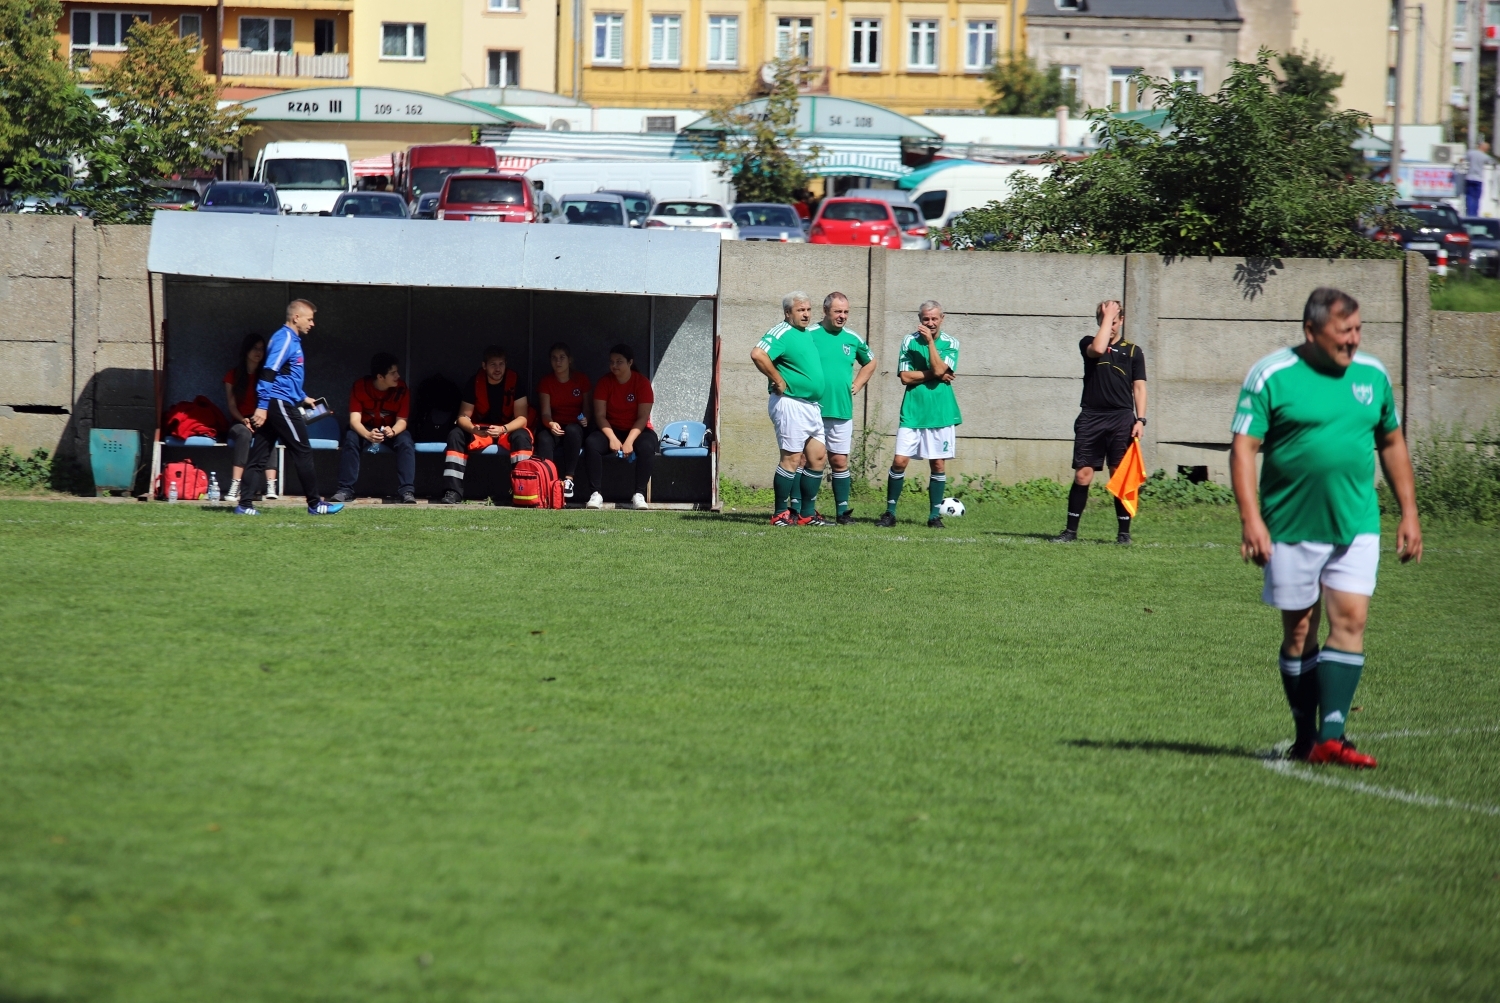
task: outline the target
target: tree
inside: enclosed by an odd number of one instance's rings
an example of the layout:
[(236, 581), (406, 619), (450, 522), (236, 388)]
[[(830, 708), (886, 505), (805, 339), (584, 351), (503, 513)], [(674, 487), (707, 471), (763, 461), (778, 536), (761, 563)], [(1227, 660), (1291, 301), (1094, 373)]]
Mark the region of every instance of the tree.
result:
[(822, 154), (817, 146), (803, 147), (796, 133), (796, 122), (799, 108), (798, 87), (804, 68), (799, 59), (780, 59), (775, 62), (775, 77), (763, 113), (736, 112), (733, 107), (723, 107), (710, 113), (713, 120), (722, 130), (712, 154), (721, 160), (720, 173), (731, 177), (738, 201), (792, 203), (808, 181), (807, 164)]
[(1074, 83), (1062, 81), (1059, 66), (1051, 66), (1045, 71), (1039, 70), (1033, 59), (1013, 51), (1006, 60), (994, 62), (986, 72), (985, 80), (993, 95), (984, 108), (991, 115), (1041, 117), (1052, 115), (1060, 105), (1076, 112), (1078, 104)]
[(1323, 113), (1306, 96), (1282, 93), (1265, 49), (1254, 63), (1233, 62), (1230, 75), (1216, 95), (1200, 94), (1190, 82), (1141, 78), (1156, 107), (1166, 110), (1166, 123), (1161, 132), (1096, 108), (1089, 115), (1100, 150), (1077, 162), (1054, 157), (1051, 173), (1040, 179), (1016, 176), (1010, 199), (964, 213), (955, 220), (948, 237), (956, 247), (1092, 253), (1154, 252), (1169, 255), (1209, 255), (1378, 258), (1399, 256), (1400, 248), (1365, 237), (1358, 227), (1360, 220), (1378, 221), (1395, 194), (1390, 186), (1345, 175), (1332, 169), (1348, 152), (1348, 133), (1369, 121), (1358, 111)]
[(64, 11), (58, 0), (0, 0), (0, 162), (8, 175), (19, 163), (23, 170), (39, 161), (61, 162), (96, 129), (97, 110), (79, 85), (78, 74), (62, 57), (54, 30)]
[[(1288, 52), (1278, 57), (1283, 76), (1278, 85), (1279, 94), (1289, 97), (1304, 100), (1315, 114), (1325, 119), (1333, 119), (1337, 102), (1337, 91), (1345, 79), (1344, 75), (1330, 70), (1320, 57)], [(1329, 164), (1329, 169), (1337, 175), (1353, 175), (1366, 173), (1365, 160), (1352, 146), (1359, 137), (1359, 123), (1346, 119), (1344, 130), (1348, 145), (1345, 156)]]

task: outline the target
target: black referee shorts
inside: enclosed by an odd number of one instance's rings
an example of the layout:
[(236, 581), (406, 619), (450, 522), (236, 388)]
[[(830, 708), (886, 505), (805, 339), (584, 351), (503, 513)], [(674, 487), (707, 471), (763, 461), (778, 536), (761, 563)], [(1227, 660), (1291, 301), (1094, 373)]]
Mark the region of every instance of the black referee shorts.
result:
[(1135, 418), (1133, 412), (1128, 410), (1098, 411), (1083, 410), (1075, 422), (1075, 437), (1072, 468), (1076, 470), (1082, 468), (1102, 469), (1107, 461), (1111, 471), (1120, 463), (1129, 447)]

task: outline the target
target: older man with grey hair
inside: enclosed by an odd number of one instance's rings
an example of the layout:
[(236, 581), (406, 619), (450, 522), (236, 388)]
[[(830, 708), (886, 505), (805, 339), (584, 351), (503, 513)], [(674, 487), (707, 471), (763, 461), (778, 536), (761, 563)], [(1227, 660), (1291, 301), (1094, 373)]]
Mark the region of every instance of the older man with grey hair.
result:
[[(772, 521), (773, 526), (826, 525), (814, 507), (823, 476), (826, 456), (822, 415), (819, 403), (824, 390), (825, 376), (820, 354), (809, 327), (812, 315), (811, 297), (798, 290), (782, 297), (784, 320), (766, 332), (751, 352), (752, 363), (768, 378), (768, 411), (777, 435), (780, 459), (774, 474), (775, 503)], [(792, 512), (789, 502), (795, 486), (800, 496), (800, 512)]]
[(929, 528), (945, 528), (940, 515), (946, 487), (946, 460), (956, 456), (956, 429), (963, 421), (952, 386), (958, 364), (960, 343), (942, 330), (944, 313), (940, 303), (929, 299), (918, 306), (919, 330), (904, 337), (898, 357), (899, 377), (905, 391), (901, 408), (894, 455), (887, 486), (887, 510), (876, 523), (880, 527), (895, 527), (897, 504), (904, 487), (905, 471), (912, 457), (929, 461)]

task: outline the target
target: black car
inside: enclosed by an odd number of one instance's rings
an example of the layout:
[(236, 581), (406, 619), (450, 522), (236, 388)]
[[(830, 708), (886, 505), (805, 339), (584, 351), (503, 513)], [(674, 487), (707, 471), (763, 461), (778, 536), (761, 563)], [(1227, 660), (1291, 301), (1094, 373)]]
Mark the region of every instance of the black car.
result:
[(405, 200), (399, 194), (383, 192), (355, 192), (340, 195), (329, 215), (336, 217), (348, 217), (398, 219), (409, 219)]
[(230, 181), (212, 183), (205, 193), (198, 207), (198, 212), (219, 213), (281, 215), (280, 204), (275, 187), (261, 182)]
[(441, 192), (423, 192), (418, 196), (410, 218), (425, 220), (435, 220), (438, 201), (441, 196)]
[(1470, 248), (1469, 257), (1470, 267), (1479, 273), (1491, 277), (1500, 277), (1500, 220), (1495, 219), (1471, 217), (1463, 220), (1464, 226), (1470, 237)]
[(1402, 227), (1394, 231), (1385, 231), (1376, 234), (1376, 239), (1390, 240), (1405, 249), (1422, 253), (1431, 265), (1437, 264), (1439, 249), (1447, 249), (1449, 264), (1456, 266), (1467, 260), (1470, 248), (1470, 236), (1456, 211), (1444, 203), (1433, 201), (1399, 200), (1394, 205), (1395, 209), (1415, 218), (1416, 225)]

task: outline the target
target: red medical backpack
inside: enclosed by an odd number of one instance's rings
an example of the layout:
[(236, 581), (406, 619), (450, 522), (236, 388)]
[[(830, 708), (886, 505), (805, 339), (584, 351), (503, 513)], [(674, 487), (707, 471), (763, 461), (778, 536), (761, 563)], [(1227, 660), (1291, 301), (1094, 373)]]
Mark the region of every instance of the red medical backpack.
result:
[(553, 461), (528, 457), (519, 461), (513, 466), (511, 476), (513, 505), (517, 507), (534, 507), (546, 509), (560, 509), (564, 507), (563, 485)]
[(207, 494), (209, 482), (207, 474), (198, 468), (190, 461), (184, 460), (167, 464), (160, 475), (157, 487), (157, 499), (166, 500), (169, 496), (169, 485), (175, 481), (177, 485), (177, 498), (182, 501), (191, 501), (198, 500)]

